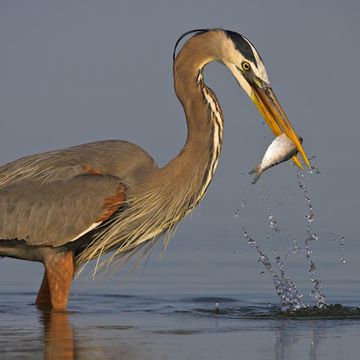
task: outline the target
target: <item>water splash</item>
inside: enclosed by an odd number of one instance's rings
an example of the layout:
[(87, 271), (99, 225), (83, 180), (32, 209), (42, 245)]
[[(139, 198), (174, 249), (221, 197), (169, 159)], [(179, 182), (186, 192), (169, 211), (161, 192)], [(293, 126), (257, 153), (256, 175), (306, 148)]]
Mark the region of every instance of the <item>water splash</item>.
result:
[(308, 190), (304, 183), (300, 180), (305, 176), (299, 172), (297, 174), (298, 187), (302, 190), (306, 202), (308, 207), (308, 213), (304, 216), (307, 221), (306, 232), (307, 236), (304, 241), (304, 248), (305, 256), (308, 262), (309, 266), (309, 270), (311, 280), (313, 284), (313, 288), (309, 294), (314, 298), (316, 302), (316, 306), (321, 309), (326, 305), (326, 296), (322, 293), (321, 288), (321, 281), (317, 278), (316, 267), (313, 260), (312, 252), (312, 242), (318, 240), (318, 237), (316, 233), (312, 231), (312, 223), (315, 219), (315, 215), (311, 201), (309, 195)]
[[(269, 213), (268, 217), (269, 223), (270, 228), (276, 232), (280, 232), (279, 221), (270, 211)], [(268, 210), (269, 212), (270, 210), (270, 208), (269, 207)]]
[(345, 238), (346, 237), (342, 236), (339, 243), (339, 248), (340, 246), (341, 250), (344, 250), (344, 246), (346, 245), (344, 245), (345, 239)]
[[(259, 255), (258, 262), (262, 263), (271, 275), (274, 283), (275, 289), (280, 299), (283, 311), (292, 311), (307, 307), (307, 306), (302, 300), (302, 294), (300, 293), (292, 280), (285, 276), (284, 263), (280, 256), (276, 256), (275, 263), (276, 261), (276, 270), (272, 265), (270, 259), (266, 255), (261, 249), (259, 244), (257, 243), (255, 239), (249, 236), (245, 228), (243, 228), (243, 234), (249, 245), (255, 248)], [(265, 274), (262, 271), (261, 274)]]
[(291, 253), (295, 255), (296, 254), (297, 254), (300, 249), (301, 251), (301, 249), (297, 244), (297, 240), (295, 239), (293, 239), (293, 243), (290, 249)]
[(315, 166), (312, 166), (310, 170), (307, 172), (310, 174), (315, 174), (319, 175), (321, 174), (320, 170)]
[[(243, 234), (249, 245), (255, 248), (258, 254), (258, 262), (262, 263), (267, 271), (272, 276), (276, 291), (281, 301), (282, 307), (291, 311), (310, 307), (302, 301), (303, 297), (291, 279), (286, 276), (285, 264), (289, 256), (301, 253), (305, 255), (312, 285), (310, 295), (316, 301), (316, 307), (320, 310), (327, 306), (325, 294), (321, 291), (321, 282), (318, 277), (313, 255), (313, 242), (318, 240), (318, 236), (312, 229), (312, 225), (315, 219), (315, 214), (308, 190), (304, 183), (303, 179), (307, 179), (306, 175), (315, 174), (320, 174), (319, 168), (314, 167), (305, 174), (298, 172), (297, 177), (298, 185), (304, 197), (307, 206), (307, 210), (304, 216), (306, 220), (306, 234), (305, 239), (300, 242), (290, 233), (284, 232), (280, 225), (279, 219), (271, 208), (267, 206), (267, 216), (268, 224), (271, 230), (266, 233), (265, 241), (269, 242), (272, 237), (285, 236), (288, 240), (292, 239), (292, 243), (287, 253), (282, 259), (275, 250), (274, 252), (274, 262), (273, 265), (269, 258), (260, 247), (256, 240), (249, 236), (244, 227)], [(264, 185), (265, 194), (262, 197), (262, 201), (266, 202), (270, 199), (270, 195)], [(278, 206), (283, 206), (284, 202), (282, 199), (276, 202)], [(339, 241), (339, 246), (343, 247), (344, 239)], [(340, 262), (345, 263), (345, 259), (340, 256)], [(263, 275), (266, 271), (261, 271), (259, 275)], [(296, 197), (299, 193), (291, 193)], [(239, 215), (240, 208), (235, 212)]]

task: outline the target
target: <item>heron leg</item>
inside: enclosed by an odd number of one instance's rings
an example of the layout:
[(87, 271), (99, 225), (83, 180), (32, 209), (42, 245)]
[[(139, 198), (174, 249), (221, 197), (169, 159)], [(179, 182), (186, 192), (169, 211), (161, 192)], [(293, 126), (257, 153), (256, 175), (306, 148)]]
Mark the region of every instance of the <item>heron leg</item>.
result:
[(68, 252), (56, 253), (52, 253), (45, 257), (44, 261), (45, 273), (37, 298), (36, 303), (37, 306), (43, 308), (51, 308), (55, 310), (62, 310), (66, 308), (74, 272), (73, 251), (66, 251)]
[(43, 278), (37, 297), (35, 303), (39, 308), (51, 308), (51, 302), (49, 286), (47, 278), (47, 274), (45, 270)]

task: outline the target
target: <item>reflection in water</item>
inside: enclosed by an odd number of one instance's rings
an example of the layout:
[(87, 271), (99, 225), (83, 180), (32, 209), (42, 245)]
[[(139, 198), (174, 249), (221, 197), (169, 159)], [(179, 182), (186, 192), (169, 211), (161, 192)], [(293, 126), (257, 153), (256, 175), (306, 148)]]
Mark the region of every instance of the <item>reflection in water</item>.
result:
[(44, 333), (44, 343), (45, 347), (44, 356), (45, 360), (61, 360), (59, 359), (69, 360), (74, 359), (74, 337), (73, 330), (68, 318), (68, 313), (65, 311), (41, 311), (41, 321), (43, 325)]
[[(289, 326), (289, 320), (279, 320), (278, 325), (275, 329), (274, 359), (278, 360), (287, 360), (291, 358), (295, 348), (298, 347), (304, 355), (303, 356), (304, 360), (306, 358), (310, 360), (316, 360), (323, 357), (319, 353), (321, 339), (326, 337), (326, 333), (317, 320), (307, 322), (307, 326), (311, 329), (309, 332), (308, 337), (304, 337), (299, 333), (299, 329)], [(308, 344), (303, 344), (304, 339)], [(309, 356), (305, 356), (307, 352)]]
[[(151, 297), (104, 295), (98, 296), (94, 294), (88, 297), (82, 295), (77, 298), (77, 303), (70, 306), (74, 311), (67, 312), (33, 311), (33, 303), (25, 305), (24, 296), (15, 296), (11, 294), (1, 294), (0, 299), (0, 360), (34, 359), (119, 359), (126, 360), (145, 359), (149, 360), (168, 359), (174, 360), (193, 359), (228, 359), (237, 358), (240, 350), (242, 359), (284, 360), (323, 359), (332, 360), (358, 358), (350, 355), (356, 353), (360, 337), (360, 322), (357, 318), (296, 320), (287, 318), (279, 318), (279, 313), (267, 303), (248, 301), (236, 296), (200, 297)], [(27, 298), (32, 300), (34, 296), (30, 293)]]
[[(114, 341), (119, 340), (119, 332), (111, 338), (112, 346), (108, 349), (105, 345), (105, 341), (104, 334), (98, 339), (83, 337), (81, 343), (75, 340), (73, 328), (69, 320), (70, 313), (66, 312), (46, 311), (40, 311), (40, 323), (42, 324), (44, 335), (44, 359), (49, 360), (58, 360), (87, 359), (96, 355), (100, 358), (117, 358), (118, 354), (123, 359), (133, 359), (135, 354), (130, 351), (126, 351), (127, 346), (119, 348), (114, 345)], [(272, 320), (268, 319), (263, 324), (262, 328), (269, 330), (269, 335), (273, 332), (275, 339), (273, 354), (273, 358), (277, 360), (286, 360), (291, 358), (291, 355), (296, 347), (300, 347), (305, 354), (308, 348), (309, 359), (314, 360), (319, 359), (318, 352), (320, 341), (326, 335), (317, 320), (312, 321), (310, 320), (306, 321), (306, 336), (304, 336), (304, 330), (303, 326), (294, 326), (292, 321), (288, 319), (282, 319), (276, 320), (276, 326), (271, 326)], [(200, 314), (213, 318), (216, 313), (215, 317), (218, 326), (222, 316), (234, 319), (233, 315), (236, 314), (239, 320), (245, 315), (249, 321), (249, 312), (248, 307), (241, 308), (225, 307), (220, 311), (209, 310), (200, 312), (198, 308), (189, 311), (188, 314), (192, 314), (195, 318)], [(179, 329), (166, 329), (153, 331), (158, 335), (174, 335), (178, 336), (204, 334), (208, 331), (196, 329), (193, 326), (189, 328)], [(102, 331), (108, 328), (123, 330), (126, 327), (114, 327), (98, 326), (97, 328)], [(246, 327), (240, 326), (238, 331), (248, 331)], [(251, 308), (250, 313), (256, 313), (256, 308)], [(93, 344), (98, 342), (96, 340), (100, 341), (97, 346)], [(254, 324), (247, 323), (252, 328)]]
[(319, 329), (318, 325), (316, 321), (313, 325), (312, 330), (312, 340), (310, 344), (309, 355), (309, 359), (311, 360), (315, 360), (319, 358), (318, 353), (319, 346), (320, 342), (324, 335), (324, 331), (320, 328)]
[(287, 329), (287, 320), (280, 320), (278, 324), (279, 325), (275, 330), (274, 356), (274, 359), (278, 360), (282, 360), (289, 359), (289, 353), (294, 343), (296, 343), (297, 339), (294, 333), (293, 333)]
[[(64, 311), (49, 311), (39, 310), (39, 320), (43, 333), (43, 359), (48, 360), (97, 359), (116, 359), (129, 360), (141, 358), (141, 351), (138, 347), (143, 345), (136, 340), (132, 343), (125, 343), (121, 336), (124, 332), (131, 331), (132, 326), (115, 325), (102, 325), (103, 319), (97, 322), (92, 319), (90, 323), (83, 327), (81, 325), (74, 330), (70, 320), (76, 318), (81, 321), (88, 320), (87, 313), (82, 314)], [(111, 324), (113, 319), (109, 317), (106, 323)], [(18, 359), (15, 356), (10, 359)], [(30, 354), (32, 349), (28, 349)], [(100, 315), (100, 312), (94, 316)], [(37, 359), (41, 357), (36, 356)]]

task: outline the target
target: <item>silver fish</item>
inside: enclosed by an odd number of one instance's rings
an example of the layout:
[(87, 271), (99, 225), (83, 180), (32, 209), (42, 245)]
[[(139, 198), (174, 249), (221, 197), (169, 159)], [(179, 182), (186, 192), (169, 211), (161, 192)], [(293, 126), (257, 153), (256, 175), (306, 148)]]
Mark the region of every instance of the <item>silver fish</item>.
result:
[[(298, 153), (296, 146), (290, 138), (284, 133), (275, 138), (272, 143), (268, 147), (260, 164), (248, 173), (251, 174), (255, 174), (252, 184), (255, 184), (263, 172), (268, 169), (272, 167), (288, 160)], [(304, 141), (300, 136), (299, 138), (300, 144)]]

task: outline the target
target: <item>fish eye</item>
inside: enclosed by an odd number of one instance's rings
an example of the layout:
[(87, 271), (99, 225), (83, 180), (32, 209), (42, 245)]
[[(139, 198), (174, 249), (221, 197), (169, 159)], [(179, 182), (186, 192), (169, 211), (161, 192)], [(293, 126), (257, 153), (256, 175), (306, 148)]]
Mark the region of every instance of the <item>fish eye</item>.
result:
[(242, 70), (243, 69), (245, 71), (249, 71), (251, 68), (250, 64), (248, 62), (244, 61), (241, 63)]

